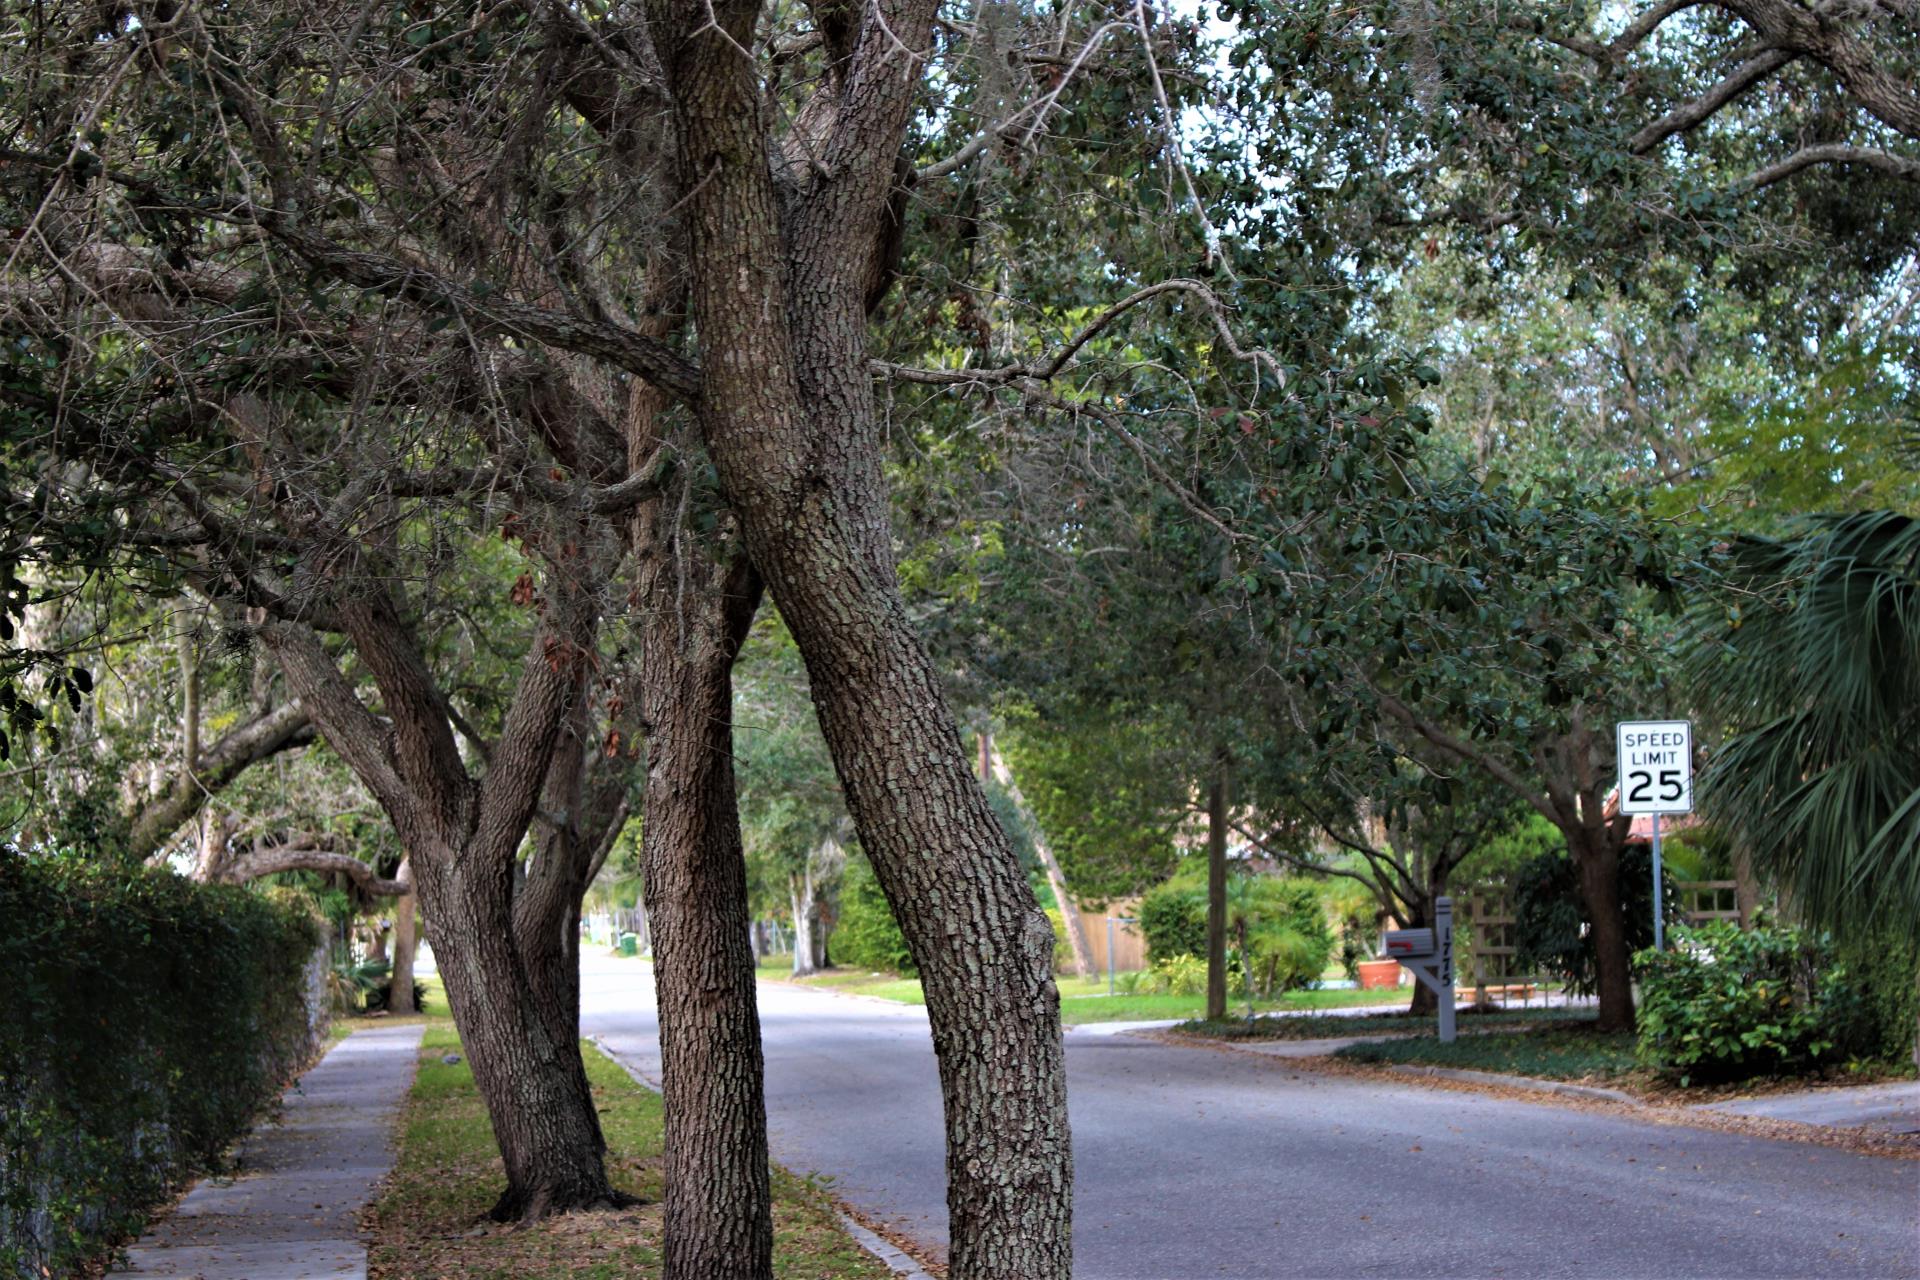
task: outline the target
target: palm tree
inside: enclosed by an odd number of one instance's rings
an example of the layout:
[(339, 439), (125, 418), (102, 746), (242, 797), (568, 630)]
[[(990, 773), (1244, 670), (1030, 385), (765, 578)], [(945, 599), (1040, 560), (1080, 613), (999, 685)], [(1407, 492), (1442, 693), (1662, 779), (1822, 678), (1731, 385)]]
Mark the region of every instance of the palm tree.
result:
[(1747, 606), (1697, 616), (1691, 674), (1704, 708), (1738, 732), (1713, 757), (1701, 779), (1701, 802), (1789, 893), (1798, 913), (1841, 934), (1856, 936), (1891, 924), (1907, 930), (1920, 914), (1920, 519), (1882, 511), (1810, 517), (1786, 539), (1743, 538), (1731, 550), (1737, 585), (1749, 594)]

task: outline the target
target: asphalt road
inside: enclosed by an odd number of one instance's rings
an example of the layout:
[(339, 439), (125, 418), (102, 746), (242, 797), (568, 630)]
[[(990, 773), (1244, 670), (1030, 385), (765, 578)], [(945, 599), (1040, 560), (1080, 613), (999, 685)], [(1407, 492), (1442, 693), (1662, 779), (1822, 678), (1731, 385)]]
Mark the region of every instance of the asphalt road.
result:
[[(1076, 1275), (1091, 1280), (1184, 1280), (1188, 1277), (1920, 1277), (1920, 1162), (1877, 1159), (1814, 1146), (1653, 1125), (1551, 1105), (1313, 1075), (1276, 1060), (1071, 1029), (1067, 1039), (1076, 1172)], [(772, 1153), (786, 1167), (829, 1175), (845, 1200), (940, 1252), (946, 1240), (939, 1086), (922, 1010), (776, 984), (760, 986)], [(591, 957), (583, 969), (583, 1028), (652, 1079), (658, 1076), (656, 1027), (647, 964)]]

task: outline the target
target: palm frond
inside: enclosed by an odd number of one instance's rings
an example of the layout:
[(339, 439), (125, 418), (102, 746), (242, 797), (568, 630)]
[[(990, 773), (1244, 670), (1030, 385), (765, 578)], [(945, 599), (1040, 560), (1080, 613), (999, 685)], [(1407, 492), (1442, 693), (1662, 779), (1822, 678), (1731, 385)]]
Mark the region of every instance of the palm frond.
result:
[(1869, 927), (1888, 918), (1920, 916), (1920, 521), (1891, 511), (1813, 517), (1790, 539), (1746, 539), (1732, 548), (1733, 580), (1743, 605), (1699, 609), (1691, 623), (1690, 681), (1704, 710), (1736, 731), (1714, 757), (1701, 779), (1702, 806), (1748, 847), (1757, 865), (1777, 877), (1807, 916), (1837, 928)]

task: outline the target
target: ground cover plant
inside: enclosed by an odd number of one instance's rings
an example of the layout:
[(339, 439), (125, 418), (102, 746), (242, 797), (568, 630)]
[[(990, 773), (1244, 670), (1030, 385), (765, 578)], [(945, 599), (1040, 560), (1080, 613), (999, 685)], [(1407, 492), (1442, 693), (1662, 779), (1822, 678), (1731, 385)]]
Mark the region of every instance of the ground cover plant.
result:
[(1537, 1027), (1466, 1034), (1447, 1044), (1430, 1035), (1357, 1044), (1336, 1051), (1335, 1057), (1362, 1062), (1384, 1064), (1418, 1064), (1562, 1080), (1585, 1080), (1614, 1077), (1631, 1072), (1638, 1067), (1632, 1034), (1599, 1032), (1589, 1019)]
[[(398, 1162), (369, 1218), (375, 1237), (369, 1256), (370, 1274), (380, 1280), (476, 1280), (495, 1277), (609, 1280), (660, 1275), (664, 1184), (663, 1119), (661, 1098), (591, 1047), (583, 1048), (591, 1089), (607, 1143), (606, 1166), (613, 1186), (641, 1203), (612, 1213), (558, 1215), (523, 1228), (490, 1224), (486, 1217), (501, 1178), (501, 1162), (486, 1112), (450, 1019), (430, 1019), (421, 1047), (421, 1064), (403, 1115)], [(843, 1232), (825, 1189), (776, 1167), (773, 1171), (774, 1268), (778, 1275), (837, 1280), (884, 1280), (890, 1273)]]

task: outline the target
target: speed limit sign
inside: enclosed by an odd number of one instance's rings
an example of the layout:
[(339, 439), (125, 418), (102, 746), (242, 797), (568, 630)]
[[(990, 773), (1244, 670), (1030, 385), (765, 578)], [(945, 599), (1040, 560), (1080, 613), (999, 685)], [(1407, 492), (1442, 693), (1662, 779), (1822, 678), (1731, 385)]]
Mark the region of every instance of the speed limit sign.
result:
[(1691, 728), (1689, 721), (1650, 721), (1646, 722), (1622, 722), (1617, 725), (1617, 742), (1620, 783), (1619, 812), (1633, 815), (1691, 813), (1693, 806)]

